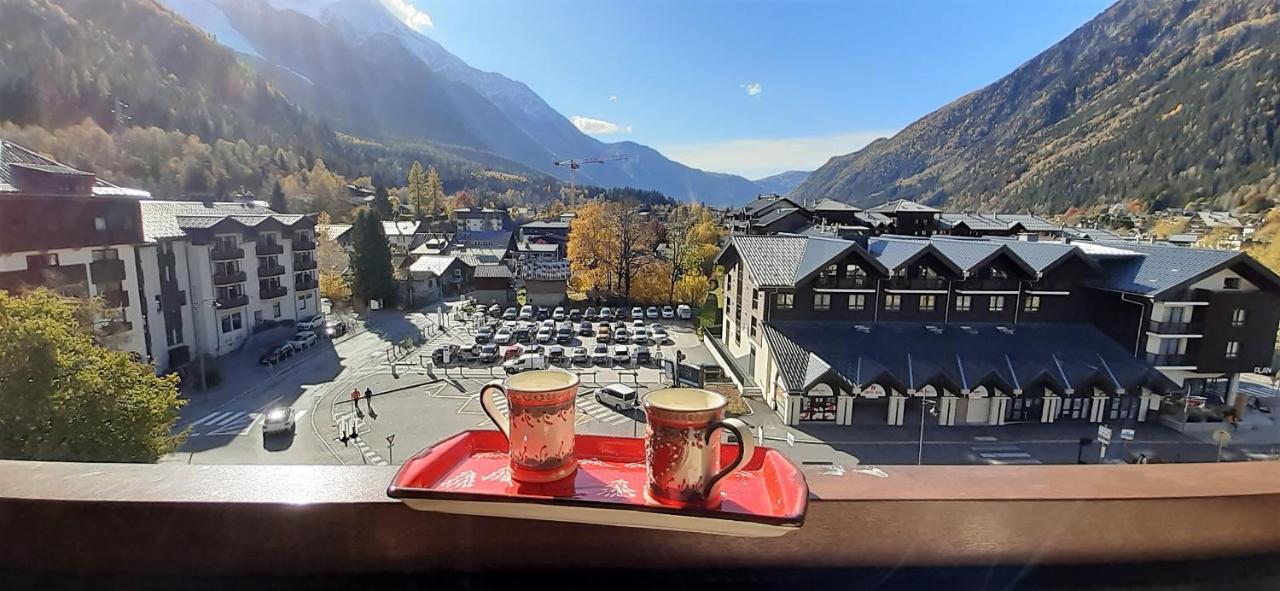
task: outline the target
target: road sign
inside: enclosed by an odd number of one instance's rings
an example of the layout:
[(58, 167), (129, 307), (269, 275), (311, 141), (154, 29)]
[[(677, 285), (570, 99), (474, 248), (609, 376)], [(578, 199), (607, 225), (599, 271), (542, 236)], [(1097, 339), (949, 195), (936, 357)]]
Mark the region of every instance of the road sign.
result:
[(391, 446), (394, 444), (394, 440), (397, 434), (393, 433), (385, 437), (389, 446)]
[(1135, 430), (1133, 429), (1126, 428), (1120, 430), (1120, 438), (1125, 441), (1130, 441), (1134, 440), (1135, 434)]
[(1098, 425), (1097, 440), (1103, 445), (1110, 445), (1113, 430), (1105, 425)]

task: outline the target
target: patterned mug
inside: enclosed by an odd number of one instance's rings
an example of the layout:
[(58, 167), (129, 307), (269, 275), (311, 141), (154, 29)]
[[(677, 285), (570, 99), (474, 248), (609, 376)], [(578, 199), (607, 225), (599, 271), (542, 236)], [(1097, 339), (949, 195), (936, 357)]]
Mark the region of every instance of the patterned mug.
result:
[[(556, 481), (573, 474), (577, 467), (574, 451), (576, 410), (575, 401), (580, 378), (568, 372), (553, 370), (539, 370), (520, 373), (509, 377), (504, 381), (493, 381), (482, 388), (480, 397), (482, 409), (508, 440), (512, 480), (529, 483), (542, 483)], [(497, 408), (494, 395), (498, 390), (507, 398), (510, 417), (506, 416)]]
[[(718, 393), (692, 388), (671, 388), (651, 392), (643, 401), (647, 421), (646, 460), (648, 475), (646, 495), (662, 505), (718, 507), (720, 500), (718, 486), (725, 478), (743, 467), (754, 453), (755, 442), (748, 425), (740, 420), (723, 418), (728, 399)], [(735, 460), (726, 467), (720, 468), (720, 429), (726, 429), (736, 435), (739, 452)]]

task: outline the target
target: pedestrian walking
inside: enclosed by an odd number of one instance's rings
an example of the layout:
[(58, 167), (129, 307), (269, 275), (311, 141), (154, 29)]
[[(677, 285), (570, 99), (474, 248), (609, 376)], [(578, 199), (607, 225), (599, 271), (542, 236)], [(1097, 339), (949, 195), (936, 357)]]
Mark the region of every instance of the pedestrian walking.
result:
[(373, 395), (372, 389), (367, 387), (364, 393), (365, 402), (370, 411), (372, 412), (371, 400)]
[(354, 388), (350, 395), (350, 399), (354, 409), (358, 409), (358, 402), (360, 397), (360, 393), (358, 388)]

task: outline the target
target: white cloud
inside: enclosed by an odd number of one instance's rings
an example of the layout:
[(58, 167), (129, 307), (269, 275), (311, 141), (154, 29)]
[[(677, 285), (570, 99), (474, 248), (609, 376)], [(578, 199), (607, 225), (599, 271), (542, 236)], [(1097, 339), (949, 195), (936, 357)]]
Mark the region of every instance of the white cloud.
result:
[(420, 30), (433, 27), (433, 23), (431, 18), (428, 13), (418, 9), (410, 0), (381, 0), (385, 7), (397, 18), (413, 29)]
[(633, 128), (629, 125), (624, 126), (613, 122), (592, 118), (574, 115), (569, 118), (574, 126), (584, 133), (595, 135), (603, 135), (625, 133), (630, 133)]
[(748, 96), (756, 96), (761, 94), (763, 89), (761, 83), (756, 82), (754, 83), (749, 83), (740, 85), (740, 87), (746, 90)]
[(767, 139), (739, 139), (693, 144), (663, 146), (658, 149), (668, 157), (692, 167), (710, 171), (738, 174), (750, 179), (756, 179), (789, 170), (814, 170), (833, 157), (854, 152), (876, 139), (893, 135), (895, 131), (864, 131), (822, 136)]
[(612, 95), (607, 98), (611, 102), (618, 102), (619, 98), (617, 95)]

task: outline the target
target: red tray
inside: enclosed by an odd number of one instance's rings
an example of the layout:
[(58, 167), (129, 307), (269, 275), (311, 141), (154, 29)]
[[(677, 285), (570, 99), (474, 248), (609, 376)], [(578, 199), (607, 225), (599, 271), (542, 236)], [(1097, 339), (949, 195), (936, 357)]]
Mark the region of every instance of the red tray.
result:
[[(666, 507), (645, 499), (644, 439), (578, 435), (575, 446), (579, 467), (575, 476), (555, 483), (530, 484), (511, 482), (506, 441), (498, 430), (465, 431), (425, 449), (402, 465), (387, 493), (417, 510), (462, 514), (674, 530), (737, 536), (764, 537), (781, 536), (803, 525), (809, 491), (801, 472), (778, 451), (760, 446), (744, 468), (721, 483), (722, 501), (717, 509)], [(735, 446), (723, 445), (724, 463), (732, 462)]]

